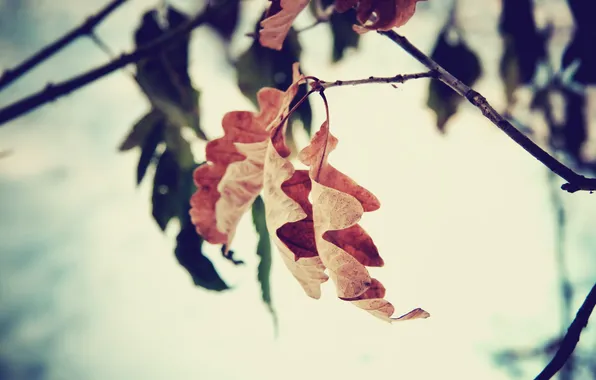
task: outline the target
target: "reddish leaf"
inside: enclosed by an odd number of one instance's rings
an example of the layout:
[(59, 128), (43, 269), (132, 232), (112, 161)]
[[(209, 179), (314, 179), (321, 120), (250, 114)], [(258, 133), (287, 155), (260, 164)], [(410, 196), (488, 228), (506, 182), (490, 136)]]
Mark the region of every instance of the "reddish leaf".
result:
[(222, 121), (225, 136), (207, 143), (206, 156), (208, 163), (196, 169), (194, 173), (194, 180), (198, 189), (191, 198), (191, 219), (199, 234), (207, 241), (214, 244), (225, 244), (228, 248), (234, 235), (238, 221), (244, 212), (246, 212), (262, 188), (263, 180), (263, 165), (268, 136), (267, 127), (277, 116), (277, 111), (282, 103), (284, 92), (270, 88), (263, 88), (257, 95), (261, 111), (258, 115), (245, 111), (236, 111), (227, 113)]
[(259, 41), (262, 46), (277, 50), (281, 50), (284, 41), (294, 21), (298, 15), (308, 4), (310, 0), (272, 0), (267, 16), (260, 24), (262, 28), (259, 34)]
[(356, 27), (357, 31), (370, 30), (389, 30), (395, 27), (399, 27), (407, 23), (414, 14), (416, 9), (416, 3), (419, 1), (427, 1), (425, 0), (335, 0), (335, 7), (338, 12), (344, 12), (353, 7), (357, 8), (356, 9), (358, 21), (364, 25), (361, 27)]
[[(285, 264), (304, 289), (307, 295), (318, 300), (321, 294), (320, 284), (328, 280), (327, 276), (324, 272), (325, 268), (317, 252), (314, 236), (312, 213), (312, 207), (308, 199), (311, 188), (311, 183), (307, 170), (296, 170), (288, 159), (290, 152), (285, 143), (285, 129), (287, 125), (287, 120), (272, 128), (266, 155), (265, 164), (264, 192), (263, 197), (266, 209), (266, 216), (268, 229), (275, 244), (278, 248)], [(293, 83), (286, 93), (285, 107), (281, 109), (281, 115), (287, 115), (289, 111), (289, 106), (297, 92), (299, 82), (303, 77), (298, 74), (298, 66), (294, 65)]]
[(382, 266), (383, 262), (371, 238), (357, 223), (365, 211), (374, 211), (380, 207), (377, 198), (350, 178), (336, 169), (327, 162), (329, 153), (335, 149), (338, 140), (330, 134), (327, 119), (312, 139), (310, 144), (299, 155), (300, 160), (310, 167), (309, 173), (312, 183), (313, 216), (316, 245), (323, 264), (328, 268), (331, 279), (335, 282), (338, 297), (348, 301), (378, 317), (388, 321), (429, 317), (428, 313), (415, 310), (399, 318), (391, 318), (395, 308), (384, 298), (385, 290), (380, 282), (371, 278), (365, 266)]

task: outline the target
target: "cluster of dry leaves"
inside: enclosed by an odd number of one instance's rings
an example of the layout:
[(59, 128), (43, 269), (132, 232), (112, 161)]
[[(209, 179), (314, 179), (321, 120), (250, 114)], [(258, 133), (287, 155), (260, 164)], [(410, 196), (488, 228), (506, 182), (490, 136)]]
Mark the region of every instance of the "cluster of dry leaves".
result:
[[(427, 0), (335, 0), (333, 5), (336, 12), (343, 13), (352, 8), (356, 10), (357, 18), (361, 25), (355, 25), (354, 30), (361, 34), (371, 30), (387, 30), (404, 25), (414, 14), (417, 2)], [(284, 40), (297, 16), (309, 4), (311, 0), (271, 0), (272, 4), (269, 8), (266, 19), (261, 22), (260, 41), (261, 45), (277, 50), (281, 49)]]
[[(198, 189), (191, 199), (191, 218), (198, 232), (208, 242), (230, 246), (240, 219), (262, 191), (266, 210), (267, 228), (285, 264), (301, 285), (308, 296), (317, 299), (321, 296), (321, 284), (331, 278), (335, 284), (338, 297), (386, 321), (406, 320), (429, 317), (428, 313), (420, 308), (399, 317), (393, 317), (394, 306), (384, 299), (385, 289), (379, 281), (371, 277), (366, 267), (380, 267), (384, 264), (371, 237), (358, 223), (364, 212), (377, 210), (381, 205), (374, 195), (328, 163), (328, 157), (339, 141), (329, 132), (329, 115), (309, 144), (299, 153), (298, 158), (310, 170), (296, 170), (289, 159), (290, 153), (285, 141), (285, 131), (290, 113), (290, 105), (296, 96), (299, 86), (308, 82), (295, 63), (293, 69), (293, 82), (286, 91), (265, 87), (257, 93), (260, 112), (236, 111), (227, 113), (222, 120), (224, 136), (208, 143), (206, 147), (207, 163), (195, 170), (194, 179)], [(364, 16), (377, 12), (378, 20), (387, 20), (382, 15), (393, 14), (391, 24), (405, 23), (398, 4), (407, 3), (405, 13), (419, 0), (403, 1), (335, 1), (339, 11), (357, 3), (357, 11)], [(262, 22), (264, 30), (268, 30), (276, 18), (290, 24), (308, 2), (303, 0), (278, 0), (273, 3), (278, 5), (277, 13)], [(268, 34), (270, 41), (277, 41), (279, 34)], [(393, 3), (393, 13), (389, 12), (387, 3)]]

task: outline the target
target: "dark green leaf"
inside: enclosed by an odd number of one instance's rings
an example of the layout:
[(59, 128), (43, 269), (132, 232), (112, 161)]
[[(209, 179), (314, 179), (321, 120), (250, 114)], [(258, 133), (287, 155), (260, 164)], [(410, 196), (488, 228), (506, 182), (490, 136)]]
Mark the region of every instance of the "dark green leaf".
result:
[(190, 144), (181, 134), (180, 128), (172, 126), (165, 129), (165, 139), (167, 150), (173, 153), (176, 159), (178, 166), (183, 169), (194, 167), (195, 163)]
[(144, 177), (149, 166), (153, 160), (157, 148), (159, 144), (163, 141), (164, 137), (164, 132), (165, 126), (162, 118), (161, 122), (157, 123), (146, 138), (141, 148), (141, 153), (138, 164), (137, 169), (137, 184), (140, 184)]
[[(166, 116), (169, 124), (179, 127), (188, 126), (192, 128), (200, 139), (207, 139), (200, 127), (198, 99), (198, 92), (193, 88), (188, 71), (188, 52), (190, 36), (186, 35), (173, 42), (158, 54), (137, 63), (137, 79), (140, 86), (147, 96), (151, 104)], [(162, 29), (157, 20), (155, 9), (144, 14), (142, 23), (135, 33), (135, 42), (137, 46), (145, 45), (171, 30), (188, 21), (189, 17), (169, 6), (167, 13), (168, 26)]]
[[(359, 24), (356, 17), (356, 13), (354, 9), (351, 9), (346, 12), (341, 14), (334, 12), (329, 19), (328, 23), (332, 33), (333, 42), (332, 59), (333, 62), (339, 62), (344, 56), (346, 51), (350, 48), (357, 48), (361, 36), (352, 29), (353, 24)], [(321, 5), (325, 8), (333, 4), (335, 0), (322, 0)], [(310, 10), (316, 18), (316, 2), (310, 2)]]
[(228, 44), (238, 24), (240, 8), (240, 0), (218, 0), (213, 2), (212, 10), (209, 14), (209, 19), (205, 22), (211, 27), (227, 42)]
[[(242, 93), (256, 105), (256, 94), (262, 87), (271, 87), (286, 90), (292, 82), (292, 65), (300, 60), (301, 48), (296, 31), (292, 27), (280, 51), (274, 50), (261, 46), (258, 40), (254, 40), (250, 48), (241, 55), (236, 62), (238, 85)], [(289, 130), (299, 120), (306, 132), (310, 135), (312, 120), (312, 111), (308, 98), (296, 111), (291, 117)], [(291, 108), (301, 96), (306, 93), (306, 89), (300, 88)], [(254, 33), (258, 33), (259, 27), (258, 22)]]
[(203, 239), (196, 233), (194, 225), (193, 226), (188, 215), (181, 223), (181, 229), (177, 237), (177, 242), (175, 250), (175, 254), (178, 261), (190, 274), (195, 285), (202, 287), (209, 290), (220, 291), (229, 289), (228, 285), (222, 280), (211, 261), (203, 254), (202, 249)]
[(120, 151), (127, 151), (138, 146), (142, 146), (150, 132), (156, 128), (158, 123), (163, 122), (162, 115), (158, 111), (152, 110), (135, 123), (128, 135), (121, 144), (119, 148)]
[[(449, 37), (449, 28), (444, 28), (439, 36), (431, 57), (447, 70), (471, 87), (480, 76), (482, 71), (480, 62), (476, 55), (465, 43), (462, 39), (458, 37), (453, 42)], [(429, 94), (427, 102), (428, 107), (434, 111), (437, 117), (437, 127), (441, 132), (445, 132), (445, 126), (450, 117), (456, 113), (458, 105), (462, 102), (463, 98), (456, 93), (443, 83), (437, 80), (431, 80), (429, 87)]]
[(260, 284), (261, 284), (262, 298), (268, 307), (271, 313), (275, 316), (275, 314), (272, 303), (270, 282), (271, 264), (272, 266), (271, 246), (270, 239), (266, 224), (265, 213), (265, 207), (262, 198), (258, 196), (252, 206), (252, 212), (253, 222), (259, 238), (257, 249), (257, 253), (260, 257), (260, 262), (258, 266), (258, 270), (257, 277)]
[(503, 8), (500, 19), (499, 30), (504, 40), (504, 49), (500, 64), (500, 72), (505, 84), (506, 95), (509, 103), (513, 102), (513, 92), (520, 85), (530, 84), (534, 77), (539, 61), (546, 57), (545, 37), (537, 30), (533, 15), (533, 0), (503, 0)]
[(175, 157), (170, 151), (166, 150), (161, 156), (157, 165), (154, 181), (154, 185), (152, 197), (152, 214), (155, 220), (161, 229), (165, 230), (169, 221), (174, 217), (179, 215), (180, 196), (179, 187), (180, 170)]
[(575, 20), (575, 30), (573, 38), (571, 42), (566, 49), (563, 58), (563, 66), (568, 67), (574, 62), (578, 62), (578, 66), (573, 76), (574, 80), (586, 85), (591, 85), (596, 84), (596, 56), (595, 52), (596, 30), (596, 25), (593, 21), (593, 11), (589, 2), (576, 0), (568, 0), (571, 9)]

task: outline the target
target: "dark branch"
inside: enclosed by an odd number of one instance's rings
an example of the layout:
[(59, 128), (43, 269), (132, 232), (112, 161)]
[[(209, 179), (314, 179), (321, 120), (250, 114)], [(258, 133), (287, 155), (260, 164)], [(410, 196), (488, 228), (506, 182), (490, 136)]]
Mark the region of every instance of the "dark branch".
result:
[(482, 112), (484, 116), (504, 132), (519, 145), (553, 172), (568, 182), (562, 186), (562, 189), (571, 193), (582, 190), (589, 191), (596, 191), (596, 179), (592, 178), (587, 178), (575, 172), (552, 156), (536, 144), (515, 127), (494, 109), (482, 95), (475, 91), (455, 77), (436, 62), (409, 42), (406, 38), (391, 30), (392, 31), (378, 31), (378, 33), (387, 37), (397, 44), (413, 57), (429, 69), (437, 73), (437, 78), (452, 89), (461, 96), (465, 98)]
[(118, 58), (106, 64), (96, 68), (78, 76), (57, 84), (48, 84), (45, 89), (0, 109), (0, 126), (40, 106), (78, 89), (102, 77), (128, 65), (155, 54), (169, 45), (176, 39), (188, 33), (200, 25), (208, 18), (211, 7), (207, 7), (204, 11), (192, 19), (180, 26), (165, 34), (154, 41), (128, 54), (123, 54)]
[(557, 352), (551, 361), (535, 379), (536, 380), (545, 380), (550, 379), (560, 370), (570, 357), (579, 341), (582, 330), (586, 327), (591, 314), (596, 304), (596, 283), (587, 296), (584, 302), (577, 313), (576, 317), (569, 327), (566, 334), (561, 343)]
[(1, 90), (36, 66), (52, 56), (77, 38), (83, 36), (88, 36), (92, 34), (94, 29), (98, 24), (127, 0), (114, 0), (96, 14), (89, 17), (86, 21), (57, 40), (43, 48), (39, 51), (14, 68), (6, 70), (0, 77), (0, 90)]

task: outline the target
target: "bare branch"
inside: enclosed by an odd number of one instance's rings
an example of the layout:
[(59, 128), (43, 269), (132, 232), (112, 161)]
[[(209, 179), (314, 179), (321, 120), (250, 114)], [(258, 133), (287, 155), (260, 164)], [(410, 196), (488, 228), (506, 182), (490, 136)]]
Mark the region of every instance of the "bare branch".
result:
[(113, 0), (94, 15), (90, 16), (86, 21), (60, 38), (56, 41), (46, 46), (14, 68), (6, 70), (0, 77), (0, 90), (1, 90), (36, 66), (55, 54), (79, 37), (86, 36), (91, 36), (96, 26), (121, 5), (128, 0)]
[(165, 48), (178, 38), (187, 34), (195, 28), (202, 24), (209, 16), (212, 8), (208, 6), (204, 11), (188, 21), (150, 43), (137, 49), (130, 53), (124, 54), (108, 63), (73, 78), (57, 84), (48, 84), (45, 89), (0, 109), (0, 126), (40, 106), (56, 99), (80, 88), (102, 77), (128, 65), (155, 54)]
[(553, 358), (543, 370), (534, 380), (544, 380), (551, 379), (563, 366), (571, 356), (576, 346), (579, 341), (582, 330), (586, 327), (591, 314), (596, 304), (596, 283), (587, 296), (577, 313), (576, 317), (569, 327), (566, 334), (561, 343), (557, 352)]
[(404, 37), (392, 30), (390, 31), (376, 31), (387, 37), (397, 44), (409, 54), (429, 69), (436, 72), (437, 78), (471, 103), (483, 113), (483, 115), (504, 132), (519, 145), (553, 172), (568, 182), (562, 186), (562, 189), (572, 193), (582, 190), (591, 192), (596, 190), (596, 179), (592, 178), (587, 178), (575, 172), (552, 156), (532, 141), (495, 110), (483, 96), (469, 87), (442, 67), (436, 62), (417, 48)]
[(365, 79), (349, 80), (338, 80), (330, 82), (318, 80), (313, 84), (315, 89), (322, 90), (334, 87), (345, 86), (350, 86), (366, 84), (375, 84), (382, 83), (386, 84), (401, 83), (414, 79), (429, 78), (436, 78), (436, 73), (432, 71), (428, 72), (425, 72), (409, 74), (400, 74), (390, 77), (375, 77), (371, 76)]

